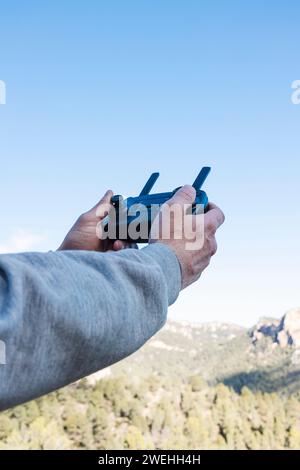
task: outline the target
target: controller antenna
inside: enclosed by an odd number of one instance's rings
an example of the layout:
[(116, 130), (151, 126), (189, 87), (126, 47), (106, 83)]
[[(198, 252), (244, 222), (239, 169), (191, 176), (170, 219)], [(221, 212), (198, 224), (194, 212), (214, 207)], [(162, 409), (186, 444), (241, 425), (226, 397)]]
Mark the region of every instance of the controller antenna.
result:
[(145, 196), (149, 194), (157, 180), (160, 174), (158, 173), (153, 173), (150, 177), (149, 179), (142, 190), (139, 196)]
[(211, 167), (203, 167), (193, 184), (193, 186), (196, 190), (200, 190), (204, 183), (211, 170)]

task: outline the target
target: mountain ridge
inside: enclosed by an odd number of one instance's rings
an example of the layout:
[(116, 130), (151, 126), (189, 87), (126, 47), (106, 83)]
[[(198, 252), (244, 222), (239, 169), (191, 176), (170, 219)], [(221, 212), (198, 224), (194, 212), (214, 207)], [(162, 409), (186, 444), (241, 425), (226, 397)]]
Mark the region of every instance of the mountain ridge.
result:
[[(300, 326), (300, 309), (293, 309), (288, 312), (280, 319), (266, 318), (260, 319), (254, 327), (248, 328), (231, 323), (216, 322), (196, 323), (168, 321), (162, 330), (149, 340), (143, 348), (119, 363), (89, 377), (88, 381), (93, 384), (103, 377), (120, 375), (145, 376), (154, 374), (179, 377), (183, 380), (192, 375), (200, 375), (208, 384), (213, 385), (222, 382), (239, 392), (245, 384), (251, 389), (271, 392), (276, 390), (280, 393), (291, 393), (300, 388), (300, 349), (298, 345), (298, 330)], [(284, 334), (288, 339), (283, 342)]]

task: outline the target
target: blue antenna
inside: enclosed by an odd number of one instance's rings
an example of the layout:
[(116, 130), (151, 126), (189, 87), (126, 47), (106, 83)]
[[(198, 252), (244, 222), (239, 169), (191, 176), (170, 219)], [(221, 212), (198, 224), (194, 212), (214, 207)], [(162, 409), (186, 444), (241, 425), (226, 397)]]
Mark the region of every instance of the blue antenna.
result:
[(192, 186), (197, 190), (200, 190), (204, 183), (211, 170), (211, 167), (203, 167)]
[(159, 177), (160, 173), (153, 173), (150, 177), (146, 184), (142, 190), (139, 196), (144, 196), (149, 194), (153, 187)]

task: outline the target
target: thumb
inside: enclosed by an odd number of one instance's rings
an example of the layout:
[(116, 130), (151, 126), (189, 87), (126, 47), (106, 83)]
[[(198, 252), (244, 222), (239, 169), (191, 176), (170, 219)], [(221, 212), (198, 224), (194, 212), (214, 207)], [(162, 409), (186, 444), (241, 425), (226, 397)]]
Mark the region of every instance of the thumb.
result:
[(171, 205), (175, 204), (184, 206), (185, 205), (191, 205), (194, 203), (196, 196), (196, 191), (194, 187), (189, 185), (185, 185), (176, 192), (173, 196), (166, 204)]
[[(180, 211), (184, 212), (195, 202), (196, 192), (195, 188), (189, 185), (185, 185), (176, 191), (171, 198), (166, 203), (162, 205), (159, 215), (155, 220), (151, 228), (150, 236), (150, 240), (158, 240), (161, 236), (164, 231), (163, 224), (169, 232), (170, 223), (174, 224), (170, 218), (170, 211), (177, 207), (178, 207)], [(176, 231), (180, 232), (182, 228), (182, 222), (181, 227), (177, 227)], [(183, 220), (180, 217), (177, 221)], [(175, 216), (171, 214), (172, 219)]]
[(108, 207), (109, 209), (111, 199), (113, 195), (114, 194), (112, 190), (108, 190), (96, 205), (89, 210), (88, 213), (93, 215), (97, 217), (100, 217), (103, 212), (103, 208), (107, 209)]
[(96, 209), (99, 205), (104, 204), (110, 203), (111, 199), (114, 194), (112, 190), (107, 190), (103, 197), (100, 200), (96, 205), (95, 207)]

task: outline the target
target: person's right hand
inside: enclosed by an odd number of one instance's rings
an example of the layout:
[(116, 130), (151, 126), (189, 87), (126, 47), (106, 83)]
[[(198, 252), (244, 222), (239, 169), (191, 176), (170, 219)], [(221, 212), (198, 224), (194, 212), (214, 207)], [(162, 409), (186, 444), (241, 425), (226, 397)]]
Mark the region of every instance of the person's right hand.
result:
[[(180, 264), (182, 273), (182, 289), (188, 286), (198, 280), (202, 273), (208, 266), (211, 258), (217, 252), (217, 245), (215, 237), (216, 231), (223, 223), (225, 219), (223, 212), (211, 202), (206, 213), (198, 215), (187, 215), (186, 217), (192, 218), (191, 223), (184, 227), (182, 222), (186, 219), (181, 215), (193, 204), (196, 195), (195, 190), (192, 186), (184, 186), (174, 194), (174, 195), (161, 209), (160, 213), (155, 220), (152, 226), (149, 243), (153, 243), (157, 242), (165, 244), (171, 248), (176, 254)], [(180, 209), (173, 217), (171, 221), (170, 233), (170, 237), (164, 238), (162, 234), (162, 226), (164, 218), (164, 212), (175, 206)], [(191, 243), (202, 238), (201, 246)]]

